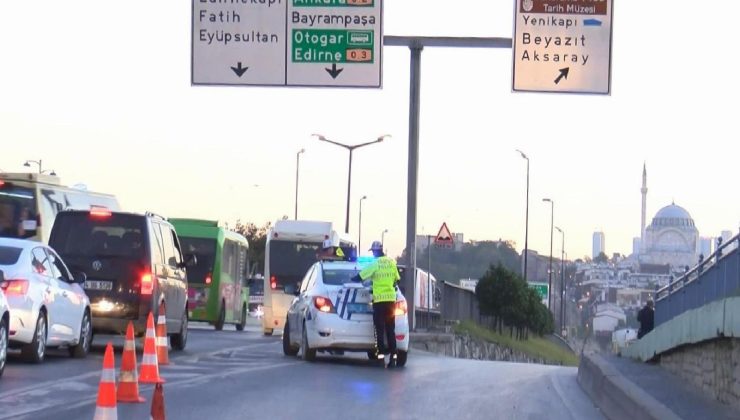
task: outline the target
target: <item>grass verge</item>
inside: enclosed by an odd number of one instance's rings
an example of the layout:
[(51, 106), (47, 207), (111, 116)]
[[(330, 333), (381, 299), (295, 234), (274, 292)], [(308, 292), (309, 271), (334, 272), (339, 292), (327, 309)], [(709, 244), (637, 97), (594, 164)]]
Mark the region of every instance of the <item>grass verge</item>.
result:
[(577, 355), (546, 339), (530, 335), (530, 338), (526, 340), (520, 340), (510, 337), (508, 333), (502, 334), (476, 324), (470, 321), (465, 321), (455, 326), (455, 334), (468, 334), (475, 338), (507, 347), (526, 354), (531, 357), (541, 358), (553, 363), (568, 366), (578, 366), (579, 359)]

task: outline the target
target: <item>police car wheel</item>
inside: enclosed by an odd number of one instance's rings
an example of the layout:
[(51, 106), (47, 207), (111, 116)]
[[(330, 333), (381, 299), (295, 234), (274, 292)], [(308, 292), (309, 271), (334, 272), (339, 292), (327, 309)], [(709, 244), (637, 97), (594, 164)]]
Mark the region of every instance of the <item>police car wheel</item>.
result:
[(304, 322), (303, 329), (301, 347), (301, 349), (303, 360), (311, 362), (315, 361), (316, 357), (316, 349), (309, 349), (305, 323)]
[(290, 342), (289, 329), (289, 324), (287, 319), (285, 325), (283, 332), (283, 338), (282, 343), (283, 347), (283, 351), (286, 356), (295, 356), (298, 354), (299, 348), (292, 346)]
[(406, 362), (407, 362), (408, 352), (406, 351), (400, 351), (400, 349), (397, 353), (397, 357), (396, 366), (401, 367), (405, 366)]

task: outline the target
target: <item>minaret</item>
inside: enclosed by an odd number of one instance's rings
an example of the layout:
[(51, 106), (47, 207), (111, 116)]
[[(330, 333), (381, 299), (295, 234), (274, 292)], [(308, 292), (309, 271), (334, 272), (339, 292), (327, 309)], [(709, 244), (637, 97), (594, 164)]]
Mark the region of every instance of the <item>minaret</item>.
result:
[(643, 166), (642, 183), (641, 193), (642, 195), (642, 201), (641, 224), (641, 249), (644, 249), (645, 243), (646, 214), (646, 198), (648, 190), (647, 185), (647, 180), (646, 167), (645, 162)]

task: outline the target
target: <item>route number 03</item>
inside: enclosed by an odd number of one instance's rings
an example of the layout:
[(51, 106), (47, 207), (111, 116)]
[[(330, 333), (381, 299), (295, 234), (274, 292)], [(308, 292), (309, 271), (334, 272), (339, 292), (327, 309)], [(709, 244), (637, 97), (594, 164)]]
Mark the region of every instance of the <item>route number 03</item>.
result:
[(368, 49), (347, 49), (346, 52), (347, 61), (354, 62), (363, 62), (372, 61), (372, 50)]

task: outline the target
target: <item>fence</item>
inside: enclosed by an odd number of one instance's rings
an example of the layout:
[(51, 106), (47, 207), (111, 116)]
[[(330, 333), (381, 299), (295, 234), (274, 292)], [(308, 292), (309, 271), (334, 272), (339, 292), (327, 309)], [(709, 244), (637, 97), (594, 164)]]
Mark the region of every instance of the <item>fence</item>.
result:
[(723, 244), (712, 254), (676, 280), (671, 279), (668, 285), (656, 291), (655, 326), (659, 325), (689, 310), (697, 308), (716, 300), (740, 294), (740, 233)]

